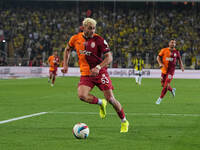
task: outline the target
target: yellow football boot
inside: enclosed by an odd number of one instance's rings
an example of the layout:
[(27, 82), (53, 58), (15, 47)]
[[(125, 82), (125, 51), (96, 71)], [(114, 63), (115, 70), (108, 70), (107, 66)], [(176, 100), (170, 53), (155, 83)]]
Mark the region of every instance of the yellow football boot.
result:
[(120, 132), (123, 133), (124, 133), (128, 132), (129, 124), (129, 123), (126, 119), (126, 121), (121, 123), (121, 128)]
[(104, 99), (102, 99), (102, 104), (100, 106), (100, 111), (99, 115), (100, 113), (100, 118), (104, 119), (106, 115), (106, 109), (107, 101)]

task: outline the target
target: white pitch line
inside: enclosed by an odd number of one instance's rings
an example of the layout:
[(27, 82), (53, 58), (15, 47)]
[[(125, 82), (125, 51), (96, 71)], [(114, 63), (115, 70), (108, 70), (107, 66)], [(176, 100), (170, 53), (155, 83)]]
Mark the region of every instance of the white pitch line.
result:
[(39, 112), (41, 113), (37, 113), (23, 116), (15, 118), (10, 119), (8, 120), (0, 121), (0, 124), (2, 124), (14, 121), (27, 118), (31, 118), (30, 117), (42, 115), (47, 113), (49, 112)]
[[(0, 124), (2, 124), (10, 122), (19, 120), (32, 117), (41, 115), (49, 113), (54, 114), (75, 114), (82, 115), (80, 114), (85, 115), (97, 115), (100, 113), (94, 112), (39, 112), (41, 113), (37, 113), (28, 115), (15, 118), (10, 119), (8, 120), (0, 121)], [(170, 114), (154, 113), (126, 113), (127, 115), (136, 116), (175, 116), (190, 117), (200, 117), (200, 114)], [(106, 113), (109, 115), (116, 115), (116, 113)]]
[[(191, 117), (200, 117), (200, 114), (170, 114), (154, 113), (126, 113), (127, 115), (138, 116), (176, 116)], [(47, 113), (60, 114), (78, 114), (78, 115), (82, 114), (86, 115), (84, 114), (89, 115), (97, 115), (100, 113), (94, 112), (49, 112)], [(116, 115), (116, 113), (106, 113), (109, 115)]]

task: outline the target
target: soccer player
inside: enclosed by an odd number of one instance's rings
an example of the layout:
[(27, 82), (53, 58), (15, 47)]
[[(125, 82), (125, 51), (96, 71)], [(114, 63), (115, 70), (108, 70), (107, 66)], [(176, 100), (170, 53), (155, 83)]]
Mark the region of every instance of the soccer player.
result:
[(137, 54), (135, 59), (133, 61), (133, 65), (135, 73), (135, 78), (136, 84), (137, 84), (141, 85), (142, 75), (142, 70), (144, 67), (144, 60), (142, 59), (140, 54)]
[[(177, 58), (178, 60), (182, 71), (183, 73), (184, 69), (180, 54), (175, 48), (176, 44), (176, 40), (172, 39), (169, 42), (169, 47), (161, 49), (157, 57), (157, 59), (159, 66), (160, 67), (162, 72), (161, 77), (161, 84), (163, 88), (161, 92), (161, 94), (159, 98), (157, 99), (156, 104), (160, 104), (163, 98), (167, 92), (169, 90), (172, 94), (174, 98), (175, 95), (175, 88), (172, 89), (170, 85), (171, 80), (172, 81), (175, 70), (176, 62)], [(161, 58), (162, 56), (162, 62), (161, 60), (160, 56)]]
[(54, 51), (52, 56), (49, 56), (48, 61), (50, 67), (49, 68), (49, 77), (48, 82), (52, 81), (51, 82), (51, 86), (53, 87), (56, 79), (57, 72), (57, 68), (59, 65), (59, 61), (58, 52), (56, 51)]
[[(113, 93), (113, 89), (112, 83), (107, 71), (107, 67), (113, 59), (112, 54), (108, 45), (108, 44), (102, 37), (95, 33), (96, 27), (96, 21), (91, 18), (85, 18), (83, 22), (83, 32), (79, 32), (78, 34), (72, 36), (69, 41), (64, 53), (64, 65), (63, 72), (66, 73), (68, 72), (68, 64), (70, 52), (73, 48), (76, 49), (77, 54), (79, 59), (79, 63), (81, 75), (79, 84), (78, 85), (78, 95), (81, 100), (88, 103), (92, 104), (96, 104), (100, 106), (100, 117), (103, 119), (106, 115), (106, 109), (107, 101), (113, 106), (121, 120), (121, 128), (120, 132), (128, 132), (129, 123), (126, 119), (124, 111), (119, 101), (116, 100)], [(96, 97), (89, 92), (96, 86), (104, 93), (105, 99), (101, 99)]]

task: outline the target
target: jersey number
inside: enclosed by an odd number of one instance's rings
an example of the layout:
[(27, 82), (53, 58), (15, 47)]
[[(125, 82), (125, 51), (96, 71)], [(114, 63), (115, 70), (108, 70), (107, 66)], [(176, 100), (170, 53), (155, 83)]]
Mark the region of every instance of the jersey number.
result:
[(101, 80), (102, 84), (108, 84), (109, 82), (108, 78), (104, 75), (106, 74), (102, 74), (102, 76)]

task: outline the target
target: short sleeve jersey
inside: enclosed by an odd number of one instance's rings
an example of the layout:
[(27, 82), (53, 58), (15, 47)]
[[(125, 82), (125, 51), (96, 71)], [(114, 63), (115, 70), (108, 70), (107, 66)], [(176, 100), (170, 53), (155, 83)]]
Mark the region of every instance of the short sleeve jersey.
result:
[[(90, 69), (94, 68), (96, 65), (100, 64), (103, 60), (102, 58), (104, 54), (110, 51), (110, 49), (107, 43), (102, 37), (97, 34), (94, 34), (92, 38), (85, 38), (83, 34), (83, 32), (79, 32), (79, 33), (71, 37), (71, 38), (68, 43), (68, 45), (76, 50), (79, 60), (79, 64), (80, 68), (81, 76), (88, 76), (92, 73), (90, 73)], [(102, 71), (108, 69), (105, 67), (100, 70)]]
[(175, 71), (176, 64), (176, 60), (179, 59), (180, 59), (180, 55), (179, 51), (174, 48), (174, 50), (170, 50), (169, 47), (167, 48), (160, 49), (162, 50), (159, 52), (159, 56), (163, 57), (162, 58), (162, 61), (164, 65), (165, 66), (161, 68), (161, 70), (163, 74), (167, 74), (168, 73), (173, 75)]
[(49, 56), (48, 61), (50, 65), (50, 66), (49, 70), (51, 71), (55, 71), (53, 70), (57, 69), (59, 62), (59, 57), (56, 57), (52, 55), (53, 56)]
[(137, 59), (137, 58), (133, 60), (134, 68), (135, 70), (140, 71), (142, 70), (142, 66), (144, 65), (144, 61), (141, 59)]

